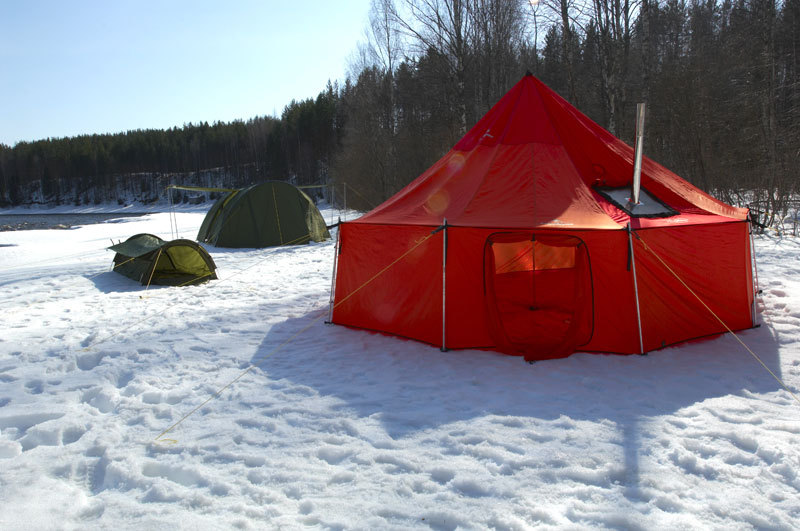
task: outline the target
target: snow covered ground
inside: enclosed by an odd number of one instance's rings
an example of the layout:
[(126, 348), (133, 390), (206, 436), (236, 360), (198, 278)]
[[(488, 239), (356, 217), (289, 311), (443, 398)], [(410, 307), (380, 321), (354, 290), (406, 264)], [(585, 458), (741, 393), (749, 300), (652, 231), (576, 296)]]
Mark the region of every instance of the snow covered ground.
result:
[[(169, 214), (156, 213), (67, 230), (2, 232), (0, 242), (0, 528), (288, 529), (308, 526), (329, 529), (726, 528), (791, 529), (800, 526), (800, 405), (730, 336), (665, 349), (644, 357), (577, 354), (566, 359), (527, 365), (519, 358), (478, 351), (442, 352), (428, 345), (322, 323), (328, 308), (333, 242), (260, 250), (210, 249), (221, 280), (187, 288), (144, 287), (109, 270), (113, 254), (105, 246), (143, 231), (170, 238)], [(757, 240), (764, 326), (741, 333), (742, 338), (796, 394), (800, 388), (800, 241), (762, 237)], [(194, 238), (204, 213), (184, 211), (176, 214), (182, 237)], [(157, 436), (254, 364), (258, 365), (158, 441)]]

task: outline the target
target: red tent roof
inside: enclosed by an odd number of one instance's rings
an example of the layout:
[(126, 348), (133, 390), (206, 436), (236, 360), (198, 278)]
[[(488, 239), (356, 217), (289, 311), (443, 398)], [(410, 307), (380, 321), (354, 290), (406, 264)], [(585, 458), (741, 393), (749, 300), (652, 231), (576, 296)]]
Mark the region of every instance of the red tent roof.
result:
[(631, 220), (633, 227), (681, 223), (716, 222), (746, 219), (747, 209), (735, 208), (718, 201), (645, 156), (642, 166), (642, 186), (681, 215), (677, 218), (633, 219), (598, 194), (594, 187), (615, 187), (630, 186), (633, 170), (633, 149), (585, 116), (532, 75), (527, 75), (512, 88), (444, 157), (393, 197), (359, 219), (356, 223), (387, 224), (439, 225), (445, 217), (450, 225), (493, 228), (521, 228), (620, 229)]

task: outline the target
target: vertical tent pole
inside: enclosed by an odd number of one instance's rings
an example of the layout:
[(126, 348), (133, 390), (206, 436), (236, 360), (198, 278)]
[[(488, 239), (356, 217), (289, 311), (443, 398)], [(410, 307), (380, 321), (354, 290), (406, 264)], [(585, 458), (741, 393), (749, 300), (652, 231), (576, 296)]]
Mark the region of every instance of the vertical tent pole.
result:
[(347, 189), (347, 185), (345, 181), (343, 184), (343, 193), (344, 213), (345, 220), (346, 222), (347, 206), (347, 195), (346, 193)]
[(172, 196), (172, 189), (168, 186), (166, 190), (168, 197), (170, 209), (170, 221), (171, 235), (172, 239), (177, 238), (176, 232), (177, 234), (177, 227), (176, 225), (173, 233), (173, 221), (175, 221), (175, 226), (176, 224), (175, 211)]
[(334, 303), (335, 287), (336, 273), (337, 275), (338, 258), (340, 250), (340, 240), (341, 220), (340, 216), (337, 228), (336, 241), (334, 247), (335, 251), (330, 294), (328, 323), (332, 323), (332, 318)]
[(640, 354), (644, 354), (642, 330), (638, 287), (635, 262), (633, 245), (632, 240), (632, 231), (629, 222), (627, 228), (629, 239), (629, 251), (631, 259), (635, 297), (638, 331), (640, 351)]
[(448, 227), (446, 218), (444, 218), (443, 225), (443, 251), (442, 274), (442, 284), (443, 282), (442, 291), (442, 345), (440, 350), (443, 352), (447, 351), (446, 342), (446, 265), (447, 259)]
[(331, 183), (328, 187), (328, 202), (330, 207), (331, 213), (331, 225), (333, 221), (335, 202), (335, 186)]
[(536, 281), (535, 277), (536, 271), (535, 246), (536, 238), (535, 233), (531, 238), (531, 244), (532, 248), (531, 252), (532, 258), (532, 271), (531, 287), (532, 293), (532, 304), (530, 310), (537, 310), (536, 289)]
[(748, 228), (751, 252), (752, 268), (754, 272), (753, 287), (752, 318), (752, 324), (755, 328), (757, 324), (756, 320), (757, 318), (756, 305), (756, 296), (759, 291), (759, 287), (757, 266), (757, 262), (755, 252), (755, 245), (752, 227), (752, 219), (748, 213)]

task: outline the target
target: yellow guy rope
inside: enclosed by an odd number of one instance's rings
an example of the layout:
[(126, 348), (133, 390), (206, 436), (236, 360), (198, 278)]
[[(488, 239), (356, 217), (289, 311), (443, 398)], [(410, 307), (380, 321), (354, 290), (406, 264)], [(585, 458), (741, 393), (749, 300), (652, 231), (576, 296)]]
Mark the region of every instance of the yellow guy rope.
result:
[[(114, 264), (111, 269), (111, 271), (138, 258), (139, 257), (133, 257), (118, 264)], [(109, 271), (103, 271), (87, 277), (85, 277), (89, 280), (93, 279), (108, 272)]]
[(158, 264), (160, 257), (162, 253), (163, 247), (158, 249), (158, 253), (153, 264), (153, 269), (152, 267), (151, 273), (146, 286), (145, 291), (147, 291), (148, 290), (152, 280), (155, 271), (158, 266)]
[(673, 269), (669, 267), (663, 259), (654, 251), (649, 246), (639, 235), (634, 232), (637, 240), (641, 242), (645, 249), (649, 252), (678, 280), (714, 317), (762, 366), (800, 405), (800, 398), (791, 391), (788, 387), (760, 358), (754, 351), (750, 349), (728, 325), (677, 275)]
[[(265, 360), (279, 351), (301, 334), (309, 329), (326, 315), (326, 311), (265, 355), (258, 359), (236, 377), (182, 417), (154, 438), (153, 442), (160, 443), (176, 444), (178, 440), (172, 439), (162, 439), (162, 437), (171, 431), (196, 412), (210, 402), (221, 395), (224, 391), (242, 378), (251, 371), (256, 368)], [(388, 265), (382, 269), (333, 306), (334, 309), (345, 303), (350, 298), (379, 277), (396, 264), (402, 260), (433, 236), (433, 233), (427, 235), (416, 243), (404, 253)]]
[(16, 269), (32, 266), (38, 266), (55, 261), (78, 257), (84, 257), (89, 254), (98, 254), (107, 251), (107, 246), (106, 248), (87, 250), (87, 251), (65, 255), (46, 258), (32, 262), (28, 262), (14, 265), (4, 268), (0, 268), (0, 272), (10, 271)]

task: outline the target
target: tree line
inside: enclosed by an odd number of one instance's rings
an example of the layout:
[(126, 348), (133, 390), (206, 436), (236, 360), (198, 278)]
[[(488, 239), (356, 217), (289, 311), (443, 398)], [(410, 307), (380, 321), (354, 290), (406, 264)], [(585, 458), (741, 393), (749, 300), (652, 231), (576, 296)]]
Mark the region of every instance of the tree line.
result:
[(265, 179), (290, 179), (298, 184), (345, 183), (360, 193), (348, 196), (350, 205), (365, 209), (378, 204), (412, 180), (449, 149), (526, 71), (530, 71), (590, 117), (624, 140), (633, 141), (635, 104), (648, 102), (645, 153), (703, 189), (733, 204), (758, 201), (772, 214), (785, 211), (787, 198), (796, 192), (800, 156), (800, 0), (373, 0), (364, 39), (351, 60), (351, 73), (342, 85), (330, 84), (314, 99), (290, 103), (279, 116), (224, 123), (188, 125), (178, 128), (47, 140), (0, 147), (0, 200), (4, 203), (112, 200), (127, 190), (157, 197), (164, 181), (239, 186)]
[[(90, 135), (18, 143), (13, 147), (0, 145), (0, 206), (27, 204), (98, 204), (103, 202), (136, 200), (150, 202), (163, 198), (169, 184), (228, 188), (239, 187), (270, 179), (286, 180), (290, 177), (299, 184), (310, 184), (328, 179), (328, 162), (338, 146), (338, 88), (330, 84), (317, 98), (292, 102), (286, 106), (280, 118), (262, 116), (243, 121), (190, 124), (165, 130), (136, 130), (118, 134)], [(173, 192), (180, 199), (185, 194)]]

